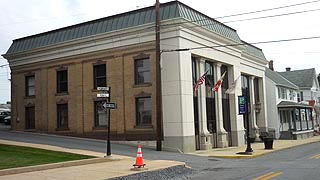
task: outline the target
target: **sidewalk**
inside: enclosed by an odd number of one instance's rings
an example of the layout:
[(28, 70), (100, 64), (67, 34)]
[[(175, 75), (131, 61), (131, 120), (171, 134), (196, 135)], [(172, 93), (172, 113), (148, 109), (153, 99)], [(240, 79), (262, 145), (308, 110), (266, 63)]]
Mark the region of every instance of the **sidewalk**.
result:
[[(116, 177), (125, 176), (137, 173), (146, 172), (144, 171), (131, 171), (130, 169), (135, 162), (135, 158), (130, 157), (126, 156), (114, 155), (114, 154), (110, 157), (104, 158), (105, 153), (101, 153), (89, 151), (74, 149), (69, 149), (60, 147), (37, 144), (28, 143), (24, 143), (12, 141), (0, 140), (0, 144), (5, 144), (31, 147), (65, 152), (74, 153), (93, 156), (98, 157), (93, 159), (70, 162), (58, 163), (28, 167), (18, 168), (14, 168), (6, 170), (0, 170), (0, 180), (13, 180), (20, 179), (41, 180), (45, 179), (56, 180), (60, 179), (71, 180), (103, 179), (107, 179)], [(185, 163), (176, 161), (162, 160), (154, 160), (152, 161), (143, 159), (146, 164), (147, 171), (153, 171), (167, 168), (177, 166), (185, 166)], [(4, 175), (9, 173), (11, 175)]]
[(238, 154), (236, 153), (243, 152), (246, 150), (246, 145), (245, 145), (238, 147), (219, 148), (203, 151), (198, 151), (194, 153), (190, 153), (192, 154), (202, 156), (221, 158), (253, 158), (266, 154), (285, 149), (291, 148), (297, 146), (318, 142), (320, 142), (320, 136), (315, 136), (310, 138), (298, 140), (274, 140), (273, 145), (273, 149), (268, 150), (264, 149), (264, 143), (262, 142), (252, 143), (251, 146), (253, 150), (253, 151), (252, 155), (244, 155)]

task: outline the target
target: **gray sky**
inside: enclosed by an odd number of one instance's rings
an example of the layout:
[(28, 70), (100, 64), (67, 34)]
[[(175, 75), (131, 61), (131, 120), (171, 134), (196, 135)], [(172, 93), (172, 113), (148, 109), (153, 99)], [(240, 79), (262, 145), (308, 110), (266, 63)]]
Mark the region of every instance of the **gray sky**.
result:
[[(153, 5), (156, 0), (118, 0), (114, 1), (100, 0), (0, 0), (0, 54), (4, 54), (7, 50), (14, 39), (23, 37), (71, 25), (136, 9)], [(320, 1), (308, 4), (248, 15), (217, 19), (221, 22), (281, 14), (311, 10), (315, 11), (283, 16), (255, 20), (226, 23), (229, 26), (236, 29), (241, 39), (247, 42), (252, 43), (256, 42), (298, 38), (320, 36), (320, 9)], [(293, 70), (311, 68), (316, 68), (317, 73), (320, 73), (320, 67), (319, 63), (320, 57), (320, 39), (309, 39), (311, 40), (296, 41), (255, 45), (262, 49), (265, 55), (268, 60), (274, 60), (275, 71), (284, 71), (285, 67), (289, 67)], [(313, 0), (293, 0), (269, 1), (245, 0), (240, 1), (228, 0), (221, 1), (205, 0), (179, 0), (187, 5), (213, 18), (229, 15), (266, 9), (312, 1)], [(0, 67), (0, 104), (10, 100), (10, 72), (9, 66)], [(0, 65), (7, 64), (6, 60), (0, 57)], [(161, 4), (169, 0), (160, 0)]]

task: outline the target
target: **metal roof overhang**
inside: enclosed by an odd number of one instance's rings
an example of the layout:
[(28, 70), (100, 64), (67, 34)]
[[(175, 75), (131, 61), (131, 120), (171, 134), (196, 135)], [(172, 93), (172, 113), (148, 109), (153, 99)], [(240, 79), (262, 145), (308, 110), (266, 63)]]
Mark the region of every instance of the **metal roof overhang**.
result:
[(283, 101), (281, 102), (276, 106), (279, 108), (312, 108), (312, 107), (306, 104), (299, 103), (287, 101)]

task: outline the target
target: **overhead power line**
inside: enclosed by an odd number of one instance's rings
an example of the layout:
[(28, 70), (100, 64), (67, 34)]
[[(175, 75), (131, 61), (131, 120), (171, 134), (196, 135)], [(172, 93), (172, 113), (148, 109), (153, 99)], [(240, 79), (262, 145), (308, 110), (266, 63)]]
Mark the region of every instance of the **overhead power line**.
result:
[(230, 23), (235, 22), (246, 21), (253, 20), (262, 19), (276, 17), (285, 16), (289, 15), (298, 14), (310, 12), (319, 11), (320, 9), (314, 9), (310, 10), (300, 11), (290, 13), (278, 14), (277, 15), (263, 16), (259, 17), (251, 18), (242, 19), (229, 21), (223, 22), (221, 23)]
[(207, 46), (203, 46), (190, 48), (172, 49), (165, 49), (161, 51), (163, 52), (167, 52), (184, 51), (194, 50), (196, 49), (213, 48), (229, 47), (236, 46), (251, 45), (262, 44), (275, 43), (284, 42), (295, 41), (304, 40), (315, 39), (319, 39), (320, 37), (320, 36), (315, 36), (313, 37), (295, 38), (291, 39), (273, 40), (269, 41), (265, 41), (249, 43), (239, 43), (223, 45)]
[(314, 0), (316, 1), (312, 1), (301, 3), (295, 4), (283, 6), (272, 8), (266, 9), (255, 11), (241, 13), (229, 15), (224, 16), (216, 17), (213, 19), (218, 19), (230, 17), (239, 16), (251, 14), (263, 12), (275, 10), (286, 8), (297, 6), (308, 4), (319, 2), (320, 0)]

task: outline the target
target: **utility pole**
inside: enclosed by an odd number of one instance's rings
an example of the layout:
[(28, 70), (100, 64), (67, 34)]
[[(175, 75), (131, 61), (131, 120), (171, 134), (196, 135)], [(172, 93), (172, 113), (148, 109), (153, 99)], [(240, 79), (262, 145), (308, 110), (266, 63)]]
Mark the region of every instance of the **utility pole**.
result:
[(156, 38), (156, 120), (157, 124), (156, 131), (156, 142), (157, 140), (156, 146), (156, 150), (161, 152), (162, 148), (162, 111), (161, 92), (161, 78), (160, 59), (160, 5), (159, 0), (156, 0), (155, 9), (156, 16), (156, 20), (155, 24), (156, 24), (155, 28)]

